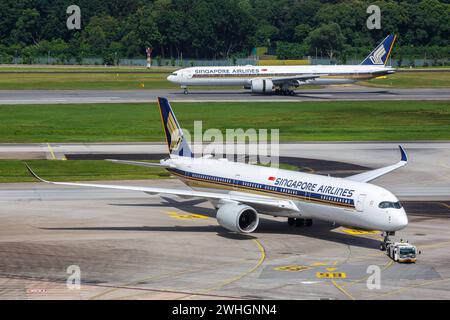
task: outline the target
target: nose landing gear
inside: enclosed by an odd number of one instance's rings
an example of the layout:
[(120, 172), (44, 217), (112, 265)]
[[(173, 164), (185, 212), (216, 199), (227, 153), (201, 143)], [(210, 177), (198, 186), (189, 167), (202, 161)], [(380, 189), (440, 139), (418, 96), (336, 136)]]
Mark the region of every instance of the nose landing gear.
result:
[(281, 95), (295, 95), (295, 91), (294, 90), (286, 89), (279, 89), (275, 90), (275, 93)]
[(395, 231), (386, 231), (388, 232), (383, 232), (384, 238), (384, 239), (380, 244), (380, 250), (382, 251), (386, 251), (388, 246), (391, 244), (392, 244), (392, 242), (389, 237), (390, 236), (395, 236)]
[(187, 87), (188, 86), (181, 86), (182, 90), (183, 88), (183, 93), (186, 95), (189, 93)]

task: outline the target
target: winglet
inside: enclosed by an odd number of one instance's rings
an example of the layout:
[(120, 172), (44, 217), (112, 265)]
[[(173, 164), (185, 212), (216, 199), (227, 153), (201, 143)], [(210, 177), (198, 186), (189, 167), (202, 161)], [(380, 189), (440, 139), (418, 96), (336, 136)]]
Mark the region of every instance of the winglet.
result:
[(401, 154), (401, 161), (407, 162), (408, 161), (406, 152), (405, 151), (401, 145), (399, 145), (399, 147)]
[(25, 164), (27, 169), (30, 174), (36, 179), (42, 182), (49, 183), (50, 183), (50, 182), (39, 177), (30, 167), (26, 162)]

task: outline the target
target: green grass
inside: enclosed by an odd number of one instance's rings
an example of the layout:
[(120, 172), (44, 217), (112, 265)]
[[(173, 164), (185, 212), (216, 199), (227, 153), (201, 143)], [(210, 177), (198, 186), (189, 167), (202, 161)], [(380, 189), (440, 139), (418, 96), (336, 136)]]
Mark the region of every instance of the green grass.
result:
[[(134, 90), (177, 89), (181, 91), (180, 86), (167, 81), (167, 77), (170, 73), (167, 69), (153, 70), (146, 72), (144, 68), (138, 72), (129, 72), (137, 70), (111, 69), (101, 70), (88, 68), (83, 70), (71, 69), (51, 70), (51, 73), (31, 73), (28, 71), (40, 71), (26, 69), (26, 71), (18, 70), (14, 70), (14, 72), (7, 72), (0, 70), (0, 90)], [(219, 89), (224, 90), (229, 89), (240, 90), (243, 88), (236, 86), (210, 86), (208, 87), (194, 87), (189, 89), (211, 90), (215, 90)]]
[[(144, 167), (120, 164), (115, 164), (107, 161), (99, 160), (80, 160), (70, 161), (29, 160), (25, 161), (17, 160), (0, 160), (0, 183), (25, 182), (36, 182), (37, 180), (29, 174), (25, 166), (25, 162), (42, 178), (54, 181), (89, 181), (112, 180), (129, 180), (152, 179), (162, 179), (169, 178), (170, 174), (164, 169), (156, 168), (148, 168)], [(280, 164), (280, 168), (290, 170), (299, 170), (296, 166), (285, 164)]]
[(25, 166), (25, 162), (39, 175), (46, 179), (58, 181), (79, 181), (110, 180), (156, 179), (169, 178), (169, 173), (163, 169), (157, 168), (149, 168), (136, 166), (116, 164), (107, 161), (97, 160), (58, 161), (40, 160), (30, 160), (24, 161), (16, 160), (0, 160), (0, 183), (13, 182), (33, 182), (37, 181), (28, 172)]
[[(450, 140), (450, 101), (338, 101), (334, 102), (262, 102), (193, 103), (172, 103), (182, 127), (192, 131), (194, 121), (203, 120), (203, 130), (214, 128), (223, 130), (227, 128), (280, 129), (280, 141), (344, 141), (357, 140), (361, 141), (378, 140)], [(164, 141), (159, 113), (155, 102), (145, 104), (85, 104), (63, 105), (0, 105), (0, 142), (7, 143), (34, 142), (137, 142)]]
[(24, 65), (5, 65), (0, 67), (0, 73), (5, 72), (48, 72), (75, 72), (73, 71), (82, 72), (146, 72), (150, 73), (155, 72), (160, 72), (169, 73), (182, 67), (153, 67), (149, 69), (143, 66), (106, 66), (108, 67), (100, 66), (80, 66), (76, 65), (70, 66), (62, 65), (48, 66), (34, 65), (36, 66)]
[(369, 81), (360, 82), (359, 84), (374, 87), (399, 88), (446, 88), (450, 87), (450, 72), (419, 72), (409, 71), (407, 72), (401, 72), (390, 75), (385, 78), (381, 79), (373, 79)]
[(173, 84), (166, 80), (168, 73), (119, 73), (113, 72), (99, 73), (95, 72), (77, 73), (8, 73), (0, 72), (0, 90), (21, 90), (44, 89), (74, 90), (77, 89), (83, 90), (106, 89), (110, 90), (127, 89), (139, 89), (143, 90), (150, 89), (159, 89), (178, 88), (178, 86)]

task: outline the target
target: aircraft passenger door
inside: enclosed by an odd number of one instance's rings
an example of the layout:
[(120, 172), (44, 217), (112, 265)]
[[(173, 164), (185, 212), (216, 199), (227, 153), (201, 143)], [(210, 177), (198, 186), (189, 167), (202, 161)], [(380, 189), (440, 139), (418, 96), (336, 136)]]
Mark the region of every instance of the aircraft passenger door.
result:
[(193, 77), (194, 73), (194, 71), (192, 70), (184, 70), (186, 71), (182, 72), (182, 76), (186, 79), (191, 79)]
[(241, 178), (240, 174), (236, 174), (235, 177), (234, 181), (233, 182), (233, 189), (238, 190), (239, 188), (239, 182)]
[(365, 202), (366, 198), (366, 195), (364, 194), (360, 194), (358, 197), (356, 204), (355, 202), (355, 207), (358, 212), (362, 212), (364, 209)]

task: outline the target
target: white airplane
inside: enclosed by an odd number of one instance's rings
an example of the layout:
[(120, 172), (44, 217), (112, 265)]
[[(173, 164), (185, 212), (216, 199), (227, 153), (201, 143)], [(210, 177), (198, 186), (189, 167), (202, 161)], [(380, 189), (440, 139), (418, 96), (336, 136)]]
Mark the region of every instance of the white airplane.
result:
[(396, 72), (393, 68), (386, 65), (396, 39), (396, 35), (389, 35), (358, 65), (324, 65), (302, 66), (252, 66), (214, 67), (193, 67), (181, 69), (174, 72), (167, 77), (168, 81), (180, 85), (186, 95), (188, 92), (188, 86), (242, 86), (246, 89), (251, 89), (252, 93), (268, 94), (273, 93), (290, 94), (294, 93), (293, 88), (308, 84), (320, 85), (341, 84), (348, 84), (360, 81), (384, 76)]
[(167, 99), (158, 98), (159, 108), (169, 153), (169, 157), (157, 163), (115, 160), (108, 160), (118, 163), (149, 167), (162, 167), (188, 185), (192, 189), (181, 189), (78, 183), (54, 182), (45, 180), (37, 176), (27, 164), (28, 171), (40, 181), (57, 185), (90, 187), (137, 191), (152, 194), (175, 195), (184, 198), (202, 198), (211, 202), (217, 210), (217, 222), (226, 229), (238, 233), (252, 233), (258, 226), (260, 214), (287, 217), (289, 225), (304, 226), (311, 226), (313, 219), (321, 220), (362, 229), (384, 231), (385, 239), (380, 248), (385, 249), (384, 244), (394, 232), (407, 226), (408, 222), (406, 213), (398, 199), (388, 190), (368, 182), (407, 164), (407, 155), (400, 145), (401, 160), (396, 164), (343, 178), (338, 178), (234, 162), (223, 159), (214, 159), (210, 156), (195, 158)]

